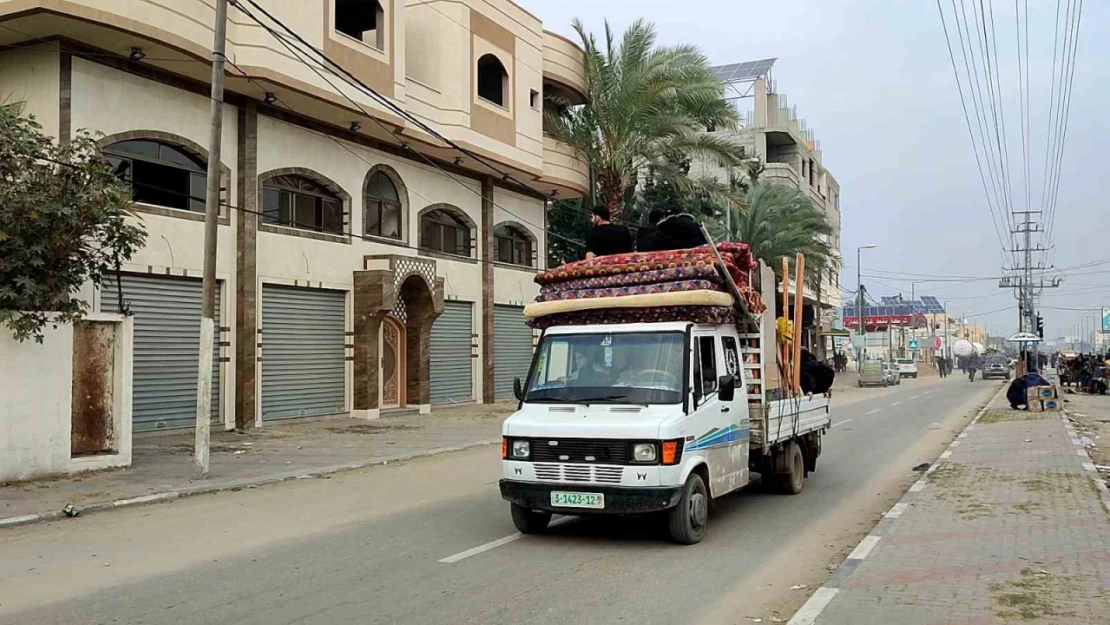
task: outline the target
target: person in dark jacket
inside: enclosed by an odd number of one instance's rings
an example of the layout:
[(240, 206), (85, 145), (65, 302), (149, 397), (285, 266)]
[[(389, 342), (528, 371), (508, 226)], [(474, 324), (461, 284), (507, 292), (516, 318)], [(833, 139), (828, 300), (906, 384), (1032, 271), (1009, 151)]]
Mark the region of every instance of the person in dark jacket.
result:
[(1023, 407), (1028, 407), (1027, 389), (1032, 387), (1049, 385), (1035, 370), (1023, 376), (1017, 377), (1012, 381), (1007, 391), (1006, 397), (1012, 409), (1019, 410)]
[(658, 223), (664, 219), (664, 214), (662, 209), (654, 208), (649, 211), (646, 222), (638, 230), (637, 234), (636, 247), (637, 251), (646, 251), (643, 246), (645, 240), (654, 235), (658, 230)]
[(644, 237), (638, 241), (638, 251), (664, 251), (686, 249), (708, 244), (699, 224), (689, 215), (684, 213), (670, 216), (658, 222), (656, 231)]
[(831, 388), (836, 374), (830, 366), (818, 360), (806, 349), (801, 349), (801, 362), (799, 383), (803, 394), (823, 394)]
[(626, 227), (611, 223), (611, 215), (609, 209), (603, 205), (597, 205), (592, 211), (592, 221), (594, 226), (585, 239), (587, 260), (600, 256), (633, 252), (633, 242), (630, 232)]

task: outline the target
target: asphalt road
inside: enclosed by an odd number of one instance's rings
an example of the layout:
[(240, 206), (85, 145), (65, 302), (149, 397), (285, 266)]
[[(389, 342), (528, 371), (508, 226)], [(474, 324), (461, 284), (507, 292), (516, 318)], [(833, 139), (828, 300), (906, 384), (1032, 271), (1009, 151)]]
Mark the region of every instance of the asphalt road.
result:
[(712, 512), (708, 536), (699, 546), (683, 547), (667, 543), (657, 522), (640, 519), (565, 519), (544, 536), (519, 536), (495, 487), (501, 471), (492, 447), (317, 480), (307, 480), (8, 530), (0, 538), (0, 624), (101, 623), (260, 623), (628, 623), (749, 622), (748, 616), (787, 618), (809, 591), (788, 589), (795, 584), (820, 585), (827, 565), (844, 555), (913, 480), (912, 465), (933, 460), (998, 384), (953, 379), (907, 380), (899, 387), (853, 393), (850, 403), (837, 410), (817, 468), (800, 495), (791, 497), (752, 490), (725, 497)]

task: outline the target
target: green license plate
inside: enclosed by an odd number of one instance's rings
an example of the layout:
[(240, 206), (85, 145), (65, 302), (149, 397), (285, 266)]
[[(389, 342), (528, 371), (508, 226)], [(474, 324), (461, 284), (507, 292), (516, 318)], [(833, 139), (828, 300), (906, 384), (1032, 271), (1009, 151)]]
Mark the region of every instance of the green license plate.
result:
[(551, 505), (561, 507), (590, 508), (588, 509), (604, 509), (604, 498), (603, 494), (591, 493), (567, 492), (554, 491), (550, 493)]

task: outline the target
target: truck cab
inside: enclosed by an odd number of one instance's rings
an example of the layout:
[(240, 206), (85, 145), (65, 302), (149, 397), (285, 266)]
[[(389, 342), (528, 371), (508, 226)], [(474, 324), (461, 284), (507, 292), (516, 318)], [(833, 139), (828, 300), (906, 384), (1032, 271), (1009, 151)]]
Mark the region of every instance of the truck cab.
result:
[(735, 326), (668, 322), (551, 327), (542, 335), (526, 380), (517, 380), (519, 410), (504, 422), (502, 449), (504, 477), (500, 484), (503, 497), (510, 502), (513, 520), (520, 532), (529, 533), (545, 530), (552, 514), (625, 514), (669, 511), (669, 532), (678, 543), (698, 542), (705, 531), (709, 500), (742, 487), (749, 482), (749, 409), (742, 370), (741, 344)]

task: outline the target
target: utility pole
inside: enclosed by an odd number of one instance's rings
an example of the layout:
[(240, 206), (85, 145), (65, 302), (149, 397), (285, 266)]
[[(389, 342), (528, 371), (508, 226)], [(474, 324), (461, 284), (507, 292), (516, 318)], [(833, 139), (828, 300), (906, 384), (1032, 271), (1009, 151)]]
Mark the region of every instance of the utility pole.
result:
[(206, 208), (204, 236), (203, 289), (202, 314), (200, 330), (194, 460), (196, 476), (202, 478), (207, 477), (209, 471), (213, 354), (215, 331), (215, 302), (218, 223), (220, 192), (220, 174), (224, 85), (224, 70), (228, 0), (216, 0), (213, 49), (212, 56), (212, 80), (210, 105), (211, 115), (207, 170)]
[(872, 249), (877, 247), (876, 243), (857, 247), (857, 284), (858, 306), (858, 332), (863, 336), (863, 347), (857, 348), (857, 373), (859, 370), (863, 359), (863, 355), (866, 351), (866, 328), (864, 318), (864, 290), (861, 280), (861, 253), (863, 249)]
[(949, 319), (947, 311), (947, 301), (944, 305), (945, 339), (945, 344), (944, 353), (946, 359), (950, 358), (950, 346)]
[[(1046, 252), (1047, 248), (1033, 245), (1032, 235), (1044, 229), (1033, 221), (1032, 215), (1040, 215), (1042, 211), (1025, 210), (1027, 211), (1012, 211), (1013, 215), (1023, 215), (1023, 220), (1010, 234), (1022, 234), (1022, 245), (1009, 250), (1013, 253), (1022, 252), (1021, 266), (1012, 268), (1016, 275), (1005, 276), (998, 285), (1002, 288), (1012, 288), (1016, 291), (1019, 304), (1019, 332), (1035, 332), (1037, 315), (1035, 298), (1041, 289), (1059, 287), (1060, 278), (1054, 278), (1046, 283), (1043, 277), (1038, 279), (1038, 283), (1034, 284), (1033, 273), (1034, 269), (1033, 252)], [(1038, 343), (1033, 341), (1033, 349), (1028, 352), (1023, 344), (1021, 350), (1022, 358), (1034, 366), (1038, 355)], [(1037, 268), (1043, 269), (1043, 265)]]

